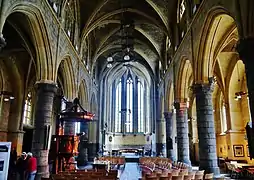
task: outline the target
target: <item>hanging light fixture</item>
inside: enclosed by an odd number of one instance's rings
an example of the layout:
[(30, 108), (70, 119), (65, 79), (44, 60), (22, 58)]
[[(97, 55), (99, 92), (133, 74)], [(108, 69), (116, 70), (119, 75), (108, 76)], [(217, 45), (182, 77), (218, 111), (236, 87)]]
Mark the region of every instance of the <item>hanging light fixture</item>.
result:
[[(128, 62), (135, 61), (133, 53), (134, 46), (133, 43), (134, 43), (133, 40), (134, 24), (133, 20), (130, 19), (128, 15), (124, 14), (126, 12), (122, 12), (121, 15), (120, 35), (121, 43), (121, 51), (115, 52), (113, 56), (112, 54), (107, 57), (107, 67), (110, 68), (114, 65), (111, 65), (115, 62), (122, 63), (124, 64)], [(120, 55), (121, 58), (113, 58), (118, 55), (116, 54)], [(121, 8), (123, 8), (122, 5), (121, 0), (120, 3)]]

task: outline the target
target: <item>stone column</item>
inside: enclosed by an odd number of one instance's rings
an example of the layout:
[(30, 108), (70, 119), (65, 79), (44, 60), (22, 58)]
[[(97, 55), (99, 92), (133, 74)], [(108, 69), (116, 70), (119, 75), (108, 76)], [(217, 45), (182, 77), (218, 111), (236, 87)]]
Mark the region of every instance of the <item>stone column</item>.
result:
[(18, 130), (16, 131), (8, 131), (8, 141), (12, 142), (12, 147), (16, 148), (17, 153), (19, 156), (22, 152), (22, 148), (23, 142), (24, 131)]
[[(1, 102), (0, 106), (1, 110), (0, 108), (0, 140), (1, 142), (5, 142), (7, 141), (8, 129), (8, 125), (10, 114), (11, 116), (10, 109), (10, 101), (6, 101), (3, 99), (7, 98), (9, 98), (4, 95), (1, 95), (0, 93), (0, 104)], [(12, 146), (13, 148), (13, 145)]]
[(167, 158), (168, 158), (174, 161), (176, 160), (176, 154), (174, 149), (173, 146), (174, 139), (173, 134), (173, 113), (171, 112), (164, 112), (164, 116), (166, 123), (166, 144)]
[(53, 84), (48, 83), (38, 82), (37, 84), (36, 82), (37, 94), (37, 99), (35, 107), (35, 127), (33, 137), (32, 150), (33, 154), (37, 159), (37, 174), (36, 179), (41, 179), (41, 177), (49, 177), (48, 164), (48, 156), (50, 128), (51, 121), (54, 96), (57, 90), (57, 88), (56, 84), (51, 83)]
[(181, 103), (177, 102), (175, 103), (176, 113), (177, 132), (177, 141), (178, 157), (178, 161), (183, 162), (187, 164), (191, 165), (189, 149), (189, 145), (188, 128), (188, 120), (187, 111), (187, 107), (186, 103)]
[(159, 120), (157, 120), (156, 123), (156, 150), (157, 156), (163, 155), (164, 157), (166, 153), (166, 135), (165, 120), (163, 119)]
[[(75, 122), (70, 121), (67, 121), (63, 122), (64, 135), (75, 135)], [(71, 109), (73, 106), (73, 102), (67, 102), (66, 105), (66, 111), (72, 111)]]
[(206, 173), (214, 173), (215, 176), (220, 174), (220, 171), (218, 167), (217, 159), (216, 144), (216, 140), (214, 124), (214, 120), (213, 107), (212, 101), (213, 83), (211, 79), (210, 82), (206, 84), (195, 84), (194, 87), (194, 92), (196, 95), (196, 99), (197, 121), (198, 132), (199, 142), (199, 149), (200, 169), (206, 171)]
[(98, 137), (97, 128), (98, 130), (97, 125), (98, 118), (97, 117), (99, 116), (95, 117), (94, 116), (94, 120), (90, 122), (89, 121), (88, 128), (89, 126), (88, 133), (89, 131), (88, 138), (88, 142), (89, 140), (88, 147), (88, 161), (93, 161), (94, 157), (96, 157), (99, 149)]
[(237, 49), (239, 53), (240, 59), (242, 60), (245, 65), (245, 70), (247, 82), (248, 91), (249, 103), (252, 121), (252, 127), (254, 127), (254, 82), (253, 84), (254, 76), (254, 38), (252, 37), (249, 38), (241, 39), (239, 42)]

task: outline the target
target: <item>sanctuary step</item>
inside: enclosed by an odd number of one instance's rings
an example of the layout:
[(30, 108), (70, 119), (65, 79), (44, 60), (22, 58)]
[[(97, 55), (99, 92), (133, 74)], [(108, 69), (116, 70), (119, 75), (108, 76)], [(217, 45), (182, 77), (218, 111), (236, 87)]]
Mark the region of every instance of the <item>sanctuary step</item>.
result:
[(134, 153), (122, 153), (122, 157), (123, 155), (125, 157), (125, 161), (127, 162), (131, 162), (138, 163), (139, 161), (139, 157), (141, 156), (139, 156)]

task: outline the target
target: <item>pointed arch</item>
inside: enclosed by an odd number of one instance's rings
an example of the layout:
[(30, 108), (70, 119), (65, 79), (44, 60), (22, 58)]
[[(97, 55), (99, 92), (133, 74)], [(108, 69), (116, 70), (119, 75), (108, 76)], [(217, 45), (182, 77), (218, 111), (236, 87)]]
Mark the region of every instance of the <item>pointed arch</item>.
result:
[(69, 56), (67, 54), (60, 63), (57, 68), (57, 78), (60, 78), (63, 84), (63, 88), (62, 86), (64, 92), (63, 92), (66, 98), (67, 98), (70, 100), (74, 99), (76, 95), (76, 85), (75, 85), (77, 81), (75, 78), (75, 76), (71, 60)]
[(223, 45), (226, 40), (230, 35), (237, 27), (236, 28), (236, 23), (232, 16), (223, 8), (221, 7), (216, 7), (212, 9), (211, 9), (208, 14), (205, 21), (201, 35), (201, 39), (199, 45), (198, 53), (198, 57), (196, 58), (195, 65), (197, 68), (197, 70), (195, 74), (195, 81), (198, 82), (204, 82), (208, 83), (208, 78), (213, 76), (213, 70), (216, 60), (216, 58)]
[(83, 108), (87, 110), (89, 106), (88, 97), (87, 86), (85, 80), (82, 80), (79, 86), (78, 91), (78, 97)]
[(180, 101), (182, 101), (188, 98), (189, 97), (190, 87), (192, 85), (193, 79), (193, 70), (191, 62), (187, 57), (182, 57), (181, 63), (179, 68), (177, 78), (178, 80), (176, 86), (176, 96), (175, 98)]
[(34, 4), (30, 3), (22, 3), (16, 4), (11, 7), (10, 7), (6, 13), (6, 17), (4, 21), (0, 28), (1, 33), (5, 24), (6, 19), (12, 14), (15, 13), (20, 13), (26, 17), (28, 19), (29, 25), (28, 25), (31, 30), (31, 39), (36, 51), (36, 66), (37, 78), (36, 76), (37, 81), (42, 80), (54, 81), (54, 66), (52, 58), (51, 45), (49, 38), (48, 32), (43, 15), (41, 13), (40, 9), (37, 8)]

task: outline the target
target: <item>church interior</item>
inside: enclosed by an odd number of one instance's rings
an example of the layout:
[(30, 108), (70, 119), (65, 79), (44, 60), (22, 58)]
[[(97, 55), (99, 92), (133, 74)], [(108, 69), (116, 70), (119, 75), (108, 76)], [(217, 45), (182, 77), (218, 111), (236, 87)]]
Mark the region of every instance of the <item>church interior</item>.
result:
[[(254, 44), (254, 1), (248, 0), (74, 0), (0, 0), (0, 142), (11, 142), (11, 148), (16, 150), (18, 157), (24, 152), (32, 152), (37, 161), (36, 179), (76, 179), (118, 179), (123, 180), (200, 179), (227, 178), (221, 174), (230, 174), (231, 178), (247, 179), (254, 177), (254, 121)], [(132, 170), (139, 174), (132, 178)], [(92, 166), (91, 170), (79, 168)]]

